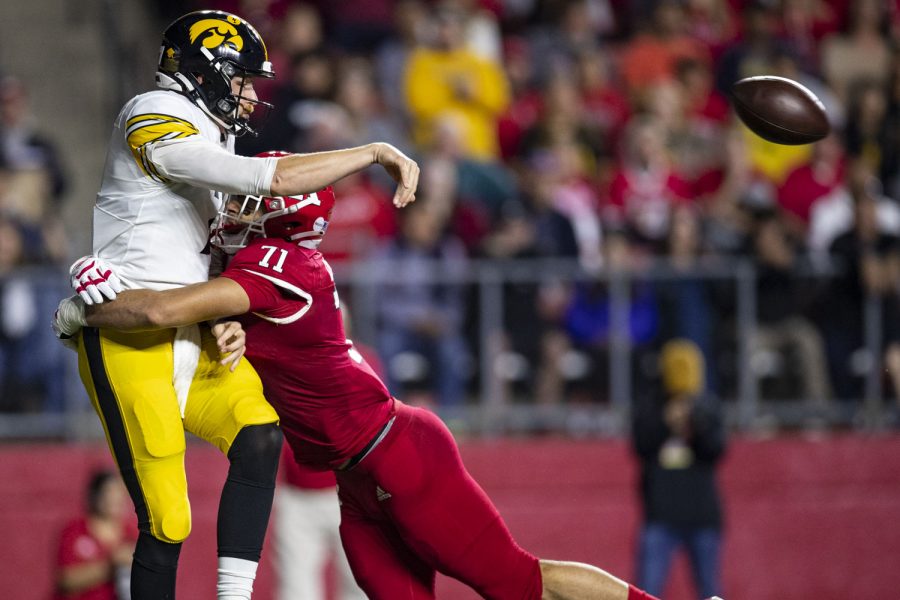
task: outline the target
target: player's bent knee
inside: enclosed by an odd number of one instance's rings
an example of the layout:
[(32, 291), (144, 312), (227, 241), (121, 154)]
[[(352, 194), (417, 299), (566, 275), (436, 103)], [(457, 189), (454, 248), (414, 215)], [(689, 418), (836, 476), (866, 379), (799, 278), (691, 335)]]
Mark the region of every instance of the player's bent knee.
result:
[(190, 512), (189, 508), (184, 510), (173, 510), (164, 515), (160, 527), (162, 535), (159, 539), (171, 543), (179, 543), (184, 541), (190, 534), (192, 525)]
[(166, 506), (155, 510), (151, 510), (151, 534), (156, 539), (170, 544), (181, 543), (190, 535), (192, 526), (190, 506), (186, 498), (182, 501), (173, 502)]
[(229, 477), (237, 477), (241, 479), (274, 485), (283, 442), (283, 438), (280, 428), (274, 423), (259, 425), (251, 425), (243, 427), (236, 437), (229, 450), (228, 457), (231, 463)]
[(187, 538), (191, 530), (191, 509), (187, 493), (187, 487), (183, 464), (183, 452), (160, 459), (139, 463), (136, 467), (142, 493), (144, 497), (150, 524), (150, 533), (157, 539), (170, 543), (179, 543)]

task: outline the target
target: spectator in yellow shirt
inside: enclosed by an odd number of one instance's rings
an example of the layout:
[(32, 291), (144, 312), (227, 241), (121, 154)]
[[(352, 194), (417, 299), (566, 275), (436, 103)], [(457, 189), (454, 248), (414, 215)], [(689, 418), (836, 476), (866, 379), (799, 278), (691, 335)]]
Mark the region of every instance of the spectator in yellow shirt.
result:
[(408, 61), (404, 81), (405, 97), (413, 123), (414, 140), (420, 148), (431, 145), (436, 125), (445, 119), (456, 120), (462, 133), (464, 155), (471, 159), (489, 161), (498, 158), (497, 119), (509, 104), (509, 92), (507, 80), (501, 66), (468, 50), (464, 44), (462, 14), (448, 7), (439, 7), (433, 16), (434, 38), (433, 44), (421, 46), (413, 50)]

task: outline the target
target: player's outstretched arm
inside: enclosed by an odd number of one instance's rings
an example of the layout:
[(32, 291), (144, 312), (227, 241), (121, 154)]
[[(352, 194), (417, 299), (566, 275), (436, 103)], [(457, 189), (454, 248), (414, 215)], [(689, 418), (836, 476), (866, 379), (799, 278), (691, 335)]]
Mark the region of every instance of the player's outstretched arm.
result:
[(87, 307), (85, 311), (85, 322), (88, 326), (133, 331), (174, 327), (241, 314), (249, 311), (250, 301), (243, 287), (228, 278), (219, 278), (211, 281), (166, 291), (138, 290), (128, 290), (119, 294), (115, 301)]
[(286, 196), (307, 193), (323, 188), (348, 175), (363, 169), (372, 164), (380, 164), (398, 184), (393, 201), (398, 208), (405, 206), (414, 200), (419, 177), (419, 168), (416, 162), (408, 157), (392, 145), (384, 143), (374, 143), (363, 146), (347, 149), (309, 154), (300, 154), (283, 157), (278, 160), (270, 188), (272, 196)]
[(278, 196), (290, 196), (310, 193), (332, 184), (340, 179), (374, 164), (381, 165), (398, 184), (393, 199), (395, 206), (402, 207), (414, 201), (419, 177), (419, 168), (416, 162), (390, 144), (374, 143), (352, 148), (307, 154), (295, 154), (279, 158), (246, 157), (234, 155), (207, 141), (191, 138), (158, 142), (147, 151), (148, 158), (159, 173), (170, 180), (233, 194), (256, 194)]

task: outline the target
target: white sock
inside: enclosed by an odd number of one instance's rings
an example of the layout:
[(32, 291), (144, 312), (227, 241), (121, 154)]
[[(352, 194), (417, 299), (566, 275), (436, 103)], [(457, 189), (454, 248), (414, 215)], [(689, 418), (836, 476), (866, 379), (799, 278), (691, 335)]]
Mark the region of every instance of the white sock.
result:
[(251, 600), (253, 583), (257, 572), (258, 562), (231, 557), (218, 557), (217, 600)]

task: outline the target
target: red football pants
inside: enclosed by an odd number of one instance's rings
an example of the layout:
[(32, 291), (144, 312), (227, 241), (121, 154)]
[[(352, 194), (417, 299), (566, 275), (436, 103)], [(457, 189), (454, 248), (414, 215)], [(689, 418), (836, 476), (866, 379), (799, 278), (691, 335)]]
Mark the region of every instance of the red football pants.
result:
[(357, 582), (370, 598), (376, 600), (415, 600), (435, 598), (435, 572), (439, 571), (469, 585), (485, 598), (503, 600), (541, 600), (542, 584), (539, 560), (516, 544), (494, 505), (464, 467), (455, 440), (441, 420), (429, 411), (398, 404), (396, 420), (386, 437), (364, 460), (349, 471), (337, 473), (342, 519), (340, 530), (344, 547)]

